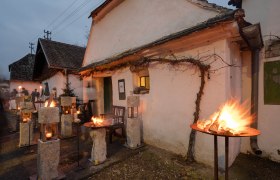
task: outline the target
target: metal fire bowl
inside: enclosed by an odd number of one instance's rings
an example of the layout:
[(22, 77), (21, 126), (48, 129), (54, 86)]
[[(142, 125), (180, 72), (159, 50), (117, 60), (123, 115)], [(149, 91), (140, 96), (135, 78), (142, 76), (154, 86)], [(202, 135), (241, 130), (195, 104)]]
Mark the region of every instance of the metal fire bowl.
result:
[(236, 135), (229, 133), (219, 133), (211, 131), (203, 130), (205, 129), (198, 128), (197, 124), (192, 124), (190, 127), (194, 130), (204, 133), (212, 135), (227, 137), (244, 137), (257, 136), (261, 134), (262, 133), (258, 130), (253, 128), (248, 128), (245, 132), (238, 134), (234, 134)]
[(98, 126), (97, 126), (92, 122), (87, 122), (83, 124), (83, 126), (88, 127), (86, 128), (97, 129), (102, 128), (106, 128), (110, 127), (110, 125)]

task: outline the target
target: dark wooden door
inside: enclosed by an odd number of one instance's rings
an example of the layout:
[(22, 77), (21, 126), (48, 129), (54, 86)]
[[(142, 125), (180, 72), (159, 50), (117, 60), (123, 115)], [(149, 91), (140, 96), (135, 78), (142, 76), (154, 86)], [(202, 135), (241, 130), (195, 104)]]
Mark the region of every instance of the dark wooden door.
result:
[(111, 77), (105, 77), (104, 80), (104, 113), (107, 114), (105, 113), (109, 113), (111, 112), (112, 102), (112, 81)]

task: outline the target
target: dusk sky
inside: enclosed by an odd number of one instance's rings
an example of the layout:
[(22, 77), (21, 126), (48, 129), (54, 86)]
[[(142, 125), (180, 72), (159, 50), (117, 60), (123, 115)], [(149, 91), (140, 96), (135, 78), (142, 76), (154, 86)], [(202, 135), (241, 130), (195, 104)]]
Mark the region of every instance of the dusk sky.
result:
[[(90, 12), (96, 7), (101, 4), (104, 0), (1, 0), (0, 7), (0, 55), (1, 60), (0, 69), (0, 77), (10, 78), (9, 77), (8, 65), (20, 59), (30, 52), (29, 46), (29, 42), (34, 43), (34, 53), (37, 45), (37, 41), (39, 37), (43, 38), (44, 34), (44, 29), (52, 32), (51, 36), (52, 40), (82, 46), (86, 46), (86, 36), (91, 25), (91, 19), (88, 19)], [(215, 3), (220, 5), (227, 6), (228, 0), (209, 0), (209, 2)]]

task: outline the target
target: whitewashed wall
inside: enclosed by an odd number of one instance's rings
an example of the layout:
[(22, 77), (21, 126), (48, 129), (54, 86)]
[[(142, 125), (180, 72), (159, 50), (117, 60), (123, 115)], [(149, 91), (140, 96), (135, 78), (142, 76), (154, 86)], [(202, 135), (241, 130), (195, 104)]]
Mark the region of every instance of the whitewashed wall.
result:
[(178, 0), (174, 1), (166, 0), (152, 0), (154, 1), (146, 0), (129, 0), (122, 3), (108, 14), (100, 21), (95, 24), (91, 27), (90, 37), (88, 42), (83, 64), (84, 66), (93, 62), (96, 62), (120, 53), (127, 50), (149, 43), (162, 37), (195, 25), (208, 19), (216, 15), (216, 12), (204, 9), (192, 4), (185, 0)]
[[(58, 96), (64, 93), (62, 89), (64, 89), (65, 88), (66, 78), (60, 71), (50, 78), (43, 81), (42, 84), (44, 85), (45, 82), (48, 82), (50, 92), (55, 86), (57, 90), (57, 94)], [(83, 81), (79, 79), (79, 76), (69, 74), (69, 82), (71, 82), (70, 88), (74, 89), (74, 93), (81, 99), (83, 98)], [(43, 87), (44, 89), (44, 86)]]
[[(130, 0), (122, 3), (108, 14), (100, 21), (92, 25), (89, 39), (84, 59), (84, 66), (107, 58), (133, 48), (149, 43), (162, 37), (195, 25), (217, 15), (217, 13), (209, 10), (203, 9), (184, 0), (171, 1), (167, 0)], [(143, 138), (146, 143), (151, 144), (169, 150), (178, 154), (185, 155), (187, 151), (189, 138), (195, 105), (196, 94), (199, 90), (200, 82), (199, 74), (192, 69), (185, 71), (175, 71), (163, 65), (149, 67), (150, 82), (151, 88), (149, 94), (140, 95), (141, 103), (140, 108), (142, 125)], [(208, 118), (220, 105), (233, 96), (241, 96), (241, 73), (240, 69), (224, 68), (211, 75), (211, 79), (207, 81), (202, 101), (200, 118), (204, 119)], [(209, 41), (207, 45), (194, 49), (183, 52), (177, 55), (198, 57), (198, 51), (204, 55), (216, 53), (222, 57), (226, 62), (235, 62), (240, 64), (240, 56), (239, 47), (233, 45), (225, 39), (214, 42)], [(196, 160), (213, 166), (213, 136), (197, 133), (196, 146), (195, 144)], [(118, 79), (125, 79), (125, 84), (126, 96), (128, 96), (133, 89), (133, 76), (128, 68), (112, 73), (113, 103), (115, 105), (126, 106), (126, 100), (119, 100), (118, 87)], [(231, 164), (239, 152), (240, 146), (240, 139), (230, 139), (230, 162)], [(224, 156), (224, 139), (219, 139), (219, 160), (221, 161), (219, 165), (223, 166)], [(102, 101), (103, 95), (97, 92), (102, 92), (102, 83), (96, 83), (96, 98), (100, 99), (99, 107), (102, 107)], [(214, 68), (226, 65), (218, 61), (213, 64)], [(84, 78), (84, 87), (86, 82), (89, 78)], [(102, 82), (99, 79), (94, 82)]]
[[(196, 94), (199, 90), (200, 82), (199, 74), (192, 68), (186, 71), (176, 71), (169, 66), (163, 65), (158, 65), (149, 68), (150, 81), (151, 87), (149, 94), (140, 95), (141, 103), (140, 110), (143, 129), (143, 137), (145, 142), (171, 151), (181, 155), (185, 155), (187, 151), (190, 131), (190, 126), (193, 121), (193, 115), (195, 108), (195, 104)], [(207, 118), (215, 111), (217, 111), (218, 107), (232, 96), (241, 96), (241, 73), (240, 68), (235, 69), (229, 68), (225, 68), (211, 75), (211, 79), (207, 81), (201, 106), (201, 112), (200, 116), (203, 120)], [(240, 64), (240, 59), (238, 47), (228, 47), (232, 46), (225, 40), (221, 40), (210, 45), (184, 52), (179, 54), (179, 56), (196, 56), (198, 52), (206, 52), (213, 53), (214, 51), (222, 57), (225, 61)], [(197, 138), (195, 148), (195, 155), (197, 160), (206, 164), (213, 165), (213, 136), (197, 133)], [(118, 79), (125, 79), (126, 96), (128, 96), (133, 89), (133, 77), (128, 68), (117, 72), (112, 75), (113, 91), (113, 103), (116, 105), (126, 106), (126, 100), (119, 100), (118, 93)], [(230, 139), (230, 163), (232, 163), (239, 152), (240, 146), (240, 139)], [(224, 139), (219, 137), (219, 157), (220, 165), (223, 169), (224, 155)], [(224, 65), (219, 61), (214, 64), (213, 68)]]
[(40, 91), (40, 84), (39, 82), (27, 81), (16, 81), (12, 80), (14, 81), (10, 81), (10, 92), (14, 90), (12, 89), (17, 89), (15, 90), (19, 91), (18, 87), (21, 86), (28, 90), (29, 94), (31, 94), (34, 89), (38, 89), (36, 90)]
[[(264, 56), (264, 50), (263, 48), (260, 54), (259, 87), (259, 109), (258, 127), (262, 134), (258, 138), (258, 144), (260, 148), (263, 152), (263, 156), (271, 159), (275, 161), (280, 161), (280, 156), (278, 152), (280, 149), (280, 138), (279, 133), (280, 125), (279, 121), (280, 113), (279, 109), (280, 105), (264, 105), (264, 63), (268, 61), (279, 61), (280, 57), (266, 59)], [(268, 0), (270, 1), (256, 0), (252, 1), (248, 0), (243, 0), (243, 7), (245, 10), (246, 16), (246, 20), (252, 23), (256, 23), (260, 22), (261, 26), (262, 33), (264, 41), (268, 40), (270, 34), (273, 35), (280, 36), (280, 10), (279, 12), (280, 0)], [(247, 51), (244, 54), (244, 60), (246, 60), (243, 64), (243, 81), (248, 82), (244, 87), (243, 94), (244, 98), (250, 98), (251, 84), (250, 86), (251, 76), (248, 75), (251, 71), (250, 60), (250, 56)], [(243, 138), (242, 141), (242, 152), (251, 151), (249, 138)]]

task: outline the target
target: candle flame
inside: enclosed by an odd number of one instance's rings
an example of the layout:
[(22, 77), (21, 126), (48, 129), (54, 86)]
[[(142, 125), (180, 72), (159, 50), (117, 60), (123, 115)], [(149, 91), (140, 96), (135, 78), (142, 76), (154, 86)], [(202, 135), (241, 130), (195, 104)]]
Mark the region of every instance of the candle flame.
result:
[(48, 139), (52, 137), (52, 132), (46, 132), (46, 138), (48, 138)]

